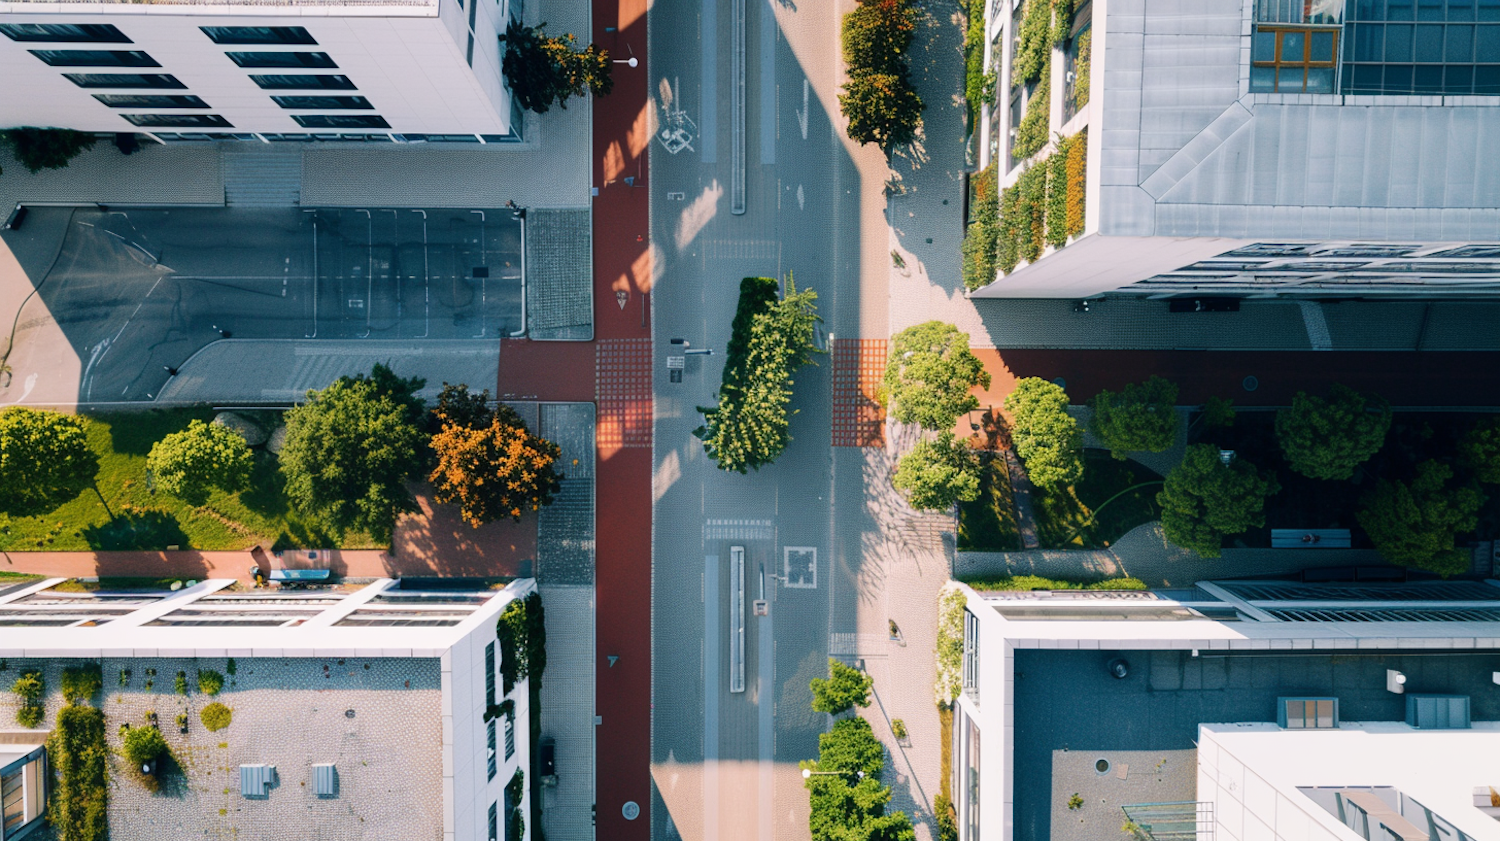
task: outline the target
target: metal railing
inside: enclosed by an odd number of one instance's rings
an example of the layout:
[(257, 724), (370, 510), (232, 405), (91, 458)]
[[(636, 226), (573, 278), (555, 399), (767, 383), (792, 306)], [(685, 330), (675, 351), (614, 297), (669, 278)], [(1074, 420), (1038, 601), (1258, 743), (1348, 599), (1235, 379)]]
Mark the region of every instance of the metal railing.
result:
[(1215, 841), (1216, 827), (1212, 802), (1183, 801), (1179, 802), (1134, 804), (1121, 806), (1127, 818), (1126, 831), (1139, 841)]

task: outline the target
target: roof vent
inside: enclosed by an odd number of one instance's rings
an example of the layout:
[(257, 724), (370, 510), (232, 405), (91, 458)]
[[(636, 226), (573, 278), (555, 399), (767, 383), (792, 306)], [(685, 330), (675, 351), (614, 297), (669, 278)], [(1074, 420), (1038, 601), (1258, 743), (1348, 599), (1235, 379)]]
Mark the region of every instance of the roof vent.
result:
[(331, 763), (313, 765), (313, 775), (315, 794), (319, 797), (337, 797), (337, 775), (335, 765)]

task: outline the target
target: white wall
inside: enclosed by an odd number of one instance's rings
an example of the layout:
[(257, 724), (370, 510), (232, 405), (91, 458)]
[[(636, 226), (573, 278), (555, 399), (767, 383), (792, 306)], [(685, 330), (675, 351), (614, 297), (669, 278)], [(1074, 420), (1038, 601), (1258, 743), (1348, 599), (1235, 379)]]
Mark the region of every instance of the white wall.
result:
[[(380, 114), (397, 133), (508, 133), (510, 126), (509, 96), (500, 82), (500, 50), (495, 27), (503, 11), (494, 0), (477, 0), (474, 68), (466, 60), (468, 10), (459, 8), (456, 0), (437, 0), (435, 5), (360, 7), (195, 7), (141, 4), (50, 6), (55, 12), (38, 13), (31, 3), (0, 3), (0, 23), (112, 23), (134, 44), (65, 44), (15, 42), (0, 35), (0, 78), (5, 78), (5, 95), (0, 97), (0, 126), (43, 125), (94, 131), (138, 130), (119, 115), (119, 111), (167, 113), (156, 109), (113, 109), (93, 100), (92, 93), (196, 94), (208, 103), (210, 111), (171, 109), (172, 113), (213, 113), (225, 117), (234, 127), (207, 131), (283, 133), (329, 132), (339, 130), (303, 128), (269, 98), (272, 94), (317, 93), (359, 95), (369, 99), (375, 111), (299, 111), (294, 113)], [(162, 68), (54, 68), (28, 53), (28, 49), (121, 49), (147, 51)], [(198, 26), (304, 26), (318, 42), (317, 46), (234, 46), (214, 44)], [(186, 90), (86, 90), (65, 79), (63, 73), (128, 73), (171, 73), (187, 86)], [(325, 51), (338, 65), (337, 69), (251, 69), (238, 67), (224, 53), (242, 51)], [(249, 80), (250, 74), (319, 73), (347, 75), (358, 88), (354, 91), (266, 91)], [(203, 131), (165, 128), (156, 131)]]

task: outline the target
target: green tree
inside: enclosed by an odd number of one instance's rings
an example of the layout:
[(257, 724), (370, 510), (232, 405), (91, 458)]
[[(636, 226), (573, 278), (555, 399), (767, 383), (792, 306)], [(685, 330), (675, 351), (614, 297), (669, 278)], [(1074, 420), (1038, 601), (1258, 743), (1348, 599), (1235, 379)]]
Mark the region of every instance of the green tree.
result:
[(15, 406), (0, 410), (0, 512), (18, 516), (28, 516), (47, 512), (75, 498), (83, 491), (91, 487), (99, 468), (98, 457), (89, 447), (84, 422), (76, 416)]
[(22, 127), (0, 131), (0, 141), (10, 147), (17, 160), (33, 174), (45, 169), (64, 169), (73, 158), (83, 151), (94, 146), (96, 139), (93, 134), (67, 129), (53, 128)]
[(861, 0), (853, 11), (844, 16), (841, 29), (841, 40), (844, 59), (852, 75), (868, 72), (892, 74), (905, 74), (911, 45), (916, 32), (916, 14), (907, 0)]
[(554, 468), (561, 451), (557, 444), (531, 434), (522, 418), (504, 403), (488, 408), (488, 390), (477, 396), (469, 394), (466, 386), (445, 386), (435, 413), (442, 426), (430, 441), (437, 463), (429, 477), (438, 502), (458, 505), (463, 519), (475, 527), (506, 517), (518, 522), (525, 511), (537, 511), (551, 502), (563, 479)]
[(1032, 377), (1020, 380), (1004, 402), (1012, 418), (1011, 439), (1016, 452), (1025, 465), (1030, 479), (1034, 484), (1051, 487), (1063, 487), (1077, 482), (1083, 475), (1082, 433), (1075, 419), (1067, 412), (1069, 401), (1066, 392), (1059, 386), (1044, 379)]
[(1155, 497), (1162, 510), (1163, 529), (1168, 540), (1207, 558), (1220, 557), (1222, 537), (1265, 525), (1264, 504), (1266, 498), (1278, 492), (1280, 488), (1273, 475), (1260, 473), (1247, 460), (1236, 458), (1227, 467), (1222, 461), (1217, 448), (1208, 444), (1194, 444), (1186, 449), (1183, 460), (1165, 479), (1163, 490)]
[(565, 109), (567, 98), (592, 93), (595, 97), (608, 95), (612, 89), (611, 63), (607, 52), (593, 44), (582, 50), (574, 49), (576, 39), (572, 34), (556, 37), (545, 35), (545, 23), (529, 28), (512, 20), (500, 40), (506, 44), (502, 65), (502, 72), (512, 93), (523, 108), (539, 113), (546, 113), (553, 103)]
[(1233, 406), (1232, 400), (1212, 395), (1202, 406), (1202, 418), (1205, 425), (1209, 428), (1228, 428), (1234, 425), (1237, 413)]
[(973, 501), (979, 497), (979, 460), (972, 450), (964, 444), (956, 441), (952, 432), (944, 432), (935, 440), (922, 440), (909, 452), (900, 459), (892, 481), (894, 488), (905, 493), (911, 506), (919, 510), (946, 511), (959, 501)]
[(153, 445), (147, 459), (147, 466), (158, 488), (195, 505), (203, 505), (212, 489), (217, 488), (230, 492), (241, 490), (247, 486), (254, 462), (252, 452), (243, 437), (227, 427), (193, 419), (186, 430), (170, 434)]
[(901, 812), (886, 814), (885, 810), (891, 798), (891, 789), (882, 784), (884, 761), (883, 749), (865, 718), (853, 717), (836, 722), (831, 732), (819, 735), (819, 760), (800, 763), (802, 767), (813, 772), (804, 782), (810, 796), (810, 828), (813, 841), (911, 841), (915, 834), (908, 816)]
[(980, 360), (969, 349), (969, 335), (950, 324), (934, 320), (906, 328), (891, 339), (889, 357), (882, 381), (881, 395), (891, 406), (892, 415), (901, 423), (914, 423), (931, 430), (950, 430), (958, 417), (979, 407), (979, 401), (970, 391), (975, 387), (988, 388), (992, 379)]
[(1153, 374), (1146, 382), (1127, 384), (1118, 395), (1105, 389), (1089, 401), (1093, 411), (1089, 428), (1110, 450), (1114, 458), (1124, 460), (1130, 451), (1163, 452), (1174, 445), (1180, 425), (1180, 419), (1175, 409), (1178, 392), (1177, 384)]
[(1376, 453), (1382, 446), (1391, 423), (1391, 409), (1384, 399), (1374, 396), (1366, 396), (1339, 383), (1331, 388), (1329, 397), (1321, 398), (1298, 392), (1291, 407), (1278, 410), (1275, 423), (1277, 437), (1292, 470), (1314, 479), (1345, 480), (1353, 477), (1355, 469)]
[(404, 483), (417, 474), (421, 466), (423, 438), (418, 426), (423, 406), (415, 394), (425, 381), (397, 379), (384, 365), (377, 365), (371, 376), (342, 377), (322, 391), (308, 391), (308, 402), (286, 413), (287, 438), (279, 459), (289, 500), (297, 508), (339, 529), (360, 529), (380, 541), (390, 540), (396, 514), (415, 507)]
[(859, 144), (875, 144), (888, 154), (895, 148), (912, 142), (922, 124), (921, 114), (925, 106), (905, 74), (871, 72), (853, 76), (843, 86), (838, 98), (843, 116), (849, 121), (847, 135)]
[(817, 711), (837, 715), (855, 707), (866, 707), (870, 704), (869, 695), (874, 680), (861, 670), (848, 666), (830, 657), (829, 662), (830, 678), (813, 678), (810, 683), (813, 696), (812, 708)]
[(703, 441), (705, 452), (723, 470), (743, 473), (774, 461), (790, 442), (790, 407), (794, 372), (811, 359), (814, 326), (818, 320), (814, 290), (798, 291), (789, 276), (785, 296), (777, 298), (775, 279), (747, 278), (742, 281), (740, 298), (732, 329), (717, 407), (698, 407), (706, 422), (693, 433)]
[(132, 727), (126, 731), (123, 742), (123, 753), (132, 764), (138, 767), (143, 766), (169, 752), (166, 741), (159, 729), (153, 726)]
[(1484, 503), (1484, 495), (1472, 484), (1449, 486), (1454, 471), (1447, 465), (1433, 460), (1417, 464), (1415, 480), (1410, 483), (1382, 479), (1362, 500), (1364, 507), (1357, 515), (1358, 522), (1369, 536), (1374, 547), (1388, 562), (1426, 570), (1446, 576), (1467, 571), (1471, 564), (1466, 553), (1456, 548), (1455, 535), (1476, 529), (1478, 511)]
[(1459, 443), (1458, 454), (1460, 464), (1472, 472), (1477, 480), (1489, 484), (1500, 484), (1500, 419), (1489, 419), (1476, 424), (1465, 432)]

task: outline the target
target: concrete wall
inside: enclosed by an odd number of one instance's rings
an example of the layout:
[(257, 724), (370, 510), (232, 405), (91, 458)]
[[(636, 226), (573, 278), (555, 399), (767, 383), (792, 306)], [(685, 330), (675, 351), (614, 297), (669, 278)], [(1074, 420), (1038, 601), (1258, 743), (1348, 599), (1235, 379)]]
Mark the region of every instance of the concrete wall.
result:
[[(136, 129), (119, 113), (212, 113), (225, 117), (234, 127), (207, 131), (282, 133), (330, 132), (338, 130), (302, 128), (290, 114), (379, 114), (399, 133), (465, 133), (506, 134), (510, 128), (510, 99), (500, 80), (500, 46), (496, 31), (502, 31), (506, 6), (491, 0), (476, 0), (474, 67), (467, 64), (468, 10), (459, 8), (456, 0), (438, 0), (432, 5), (343, 7), (241, 6), (188, 7), (145, 4), (50, 5), (43, 13), (32, 3), (0, 3), (0, 23), (108, 23), (117, 26), (134, 44), (19, 43), (0, 36), (0, 78), (6, 79), (6, 95), (0, 98), (0, 126), (33, 125), (65, 127), (88, 131), (205, 131), (191, 128)], [(31, 49), (118, 49), (146, 51), (162, 68), (54, 68), (27, 52)], [(315, 46), (234, 46), (214, 44), (198, 27), (213, 26), (304, 26), (319, 43)], [(63, 73), (167, 73), (188, 86), (185, 90), (99, 90), (78, 88)], [(238, 67), (224, 53), (244, 51), (325, 51), (338, 65), (337, 69), (251, 69)], [(250, 81), (250, 74), (313, 73), (347, 75), (358, 89), (353, 91), (267, 91)], [(364, 96), (374, 107), (373, 111), (285, 111), (270, 99), (271, 94), (320, 93)], [(109, 108), (94, 99), (92, 93), (195, 94), (206, 101), (210, 109)]]

